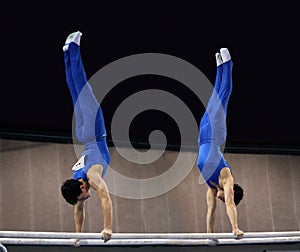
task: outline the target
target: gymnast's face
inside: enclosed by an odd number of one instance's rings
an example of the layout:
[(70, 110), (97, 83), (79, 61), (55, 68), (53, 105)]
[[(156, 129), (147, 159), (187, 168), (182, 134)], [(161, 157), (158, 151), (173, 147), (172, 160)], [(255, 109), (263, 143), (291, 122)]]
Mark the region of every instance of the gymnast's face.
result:
[(77, 197), (78, 201), (83, 201), (87, 200), (90, 196), (90, 193), (88, 192), (83, 192)]
[(218, 189), (217, 194), (217, 198), (219, 198), (222, 202), (226, 202), (225, 201), (224, 191), (220, 189)]
[(80, 186), (80, 188), (82, 192), (81, 194), (77, 197), (78, 201), (85, 201), (87, 199), (91, 196), (90, 193), (85, 184), (84, 184)]

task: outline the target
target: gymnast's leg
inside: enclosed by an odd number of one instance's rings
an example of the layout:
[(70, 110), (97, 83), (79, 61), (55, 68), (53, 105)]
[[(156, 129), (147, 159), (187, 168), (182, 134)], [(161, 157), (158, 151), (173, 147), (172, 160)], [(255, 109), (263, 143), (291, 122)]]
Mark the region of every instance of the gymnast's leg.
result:
[(222, 74), (220, 87), (217, 91), (220, 101), (221, 100), (224, 112), (225, 112), (225, 117), (227, 113), (227, 109), (229, 101), (229, 100), (232, 90), (232, 74), (233, 62), (232, 62), (230, 54), (227, 48), (223, 48), (219, 51), (221, 52), (221, 56), (223, 60), (223, 65), (222, 63), (223, 69)]
[(229, 52), (227, 48), (223, 48), (220, 50), (223, 63), (218, 68), (222, 67), (221, 75), (219, 78), (220, 81), (216, 83), (215, 91), (216, 91), (213, 97), (213, 103), (211, 108), (209, 108), (208, 112), (210, 123), (211, 128), (212, 138), (216, 143), (220, 145), (224, 144), (226, 140), (227, 130), (226, 123), (227, 109), (229, 101), (230, 96), (232, 91), (232, 71), (233, 63), (230, 56)]
[(215, 134), (216, 123), (218, 123), (216, 119), (216, 109), (222, 107), (218, 93), (219, 92), (222, 80), (223, 66), (223, 62), (220, 53), (215, 53), (216, 58), (217, 68), (214, 88), (209, 100), (206, 110), (200, 122), (198, 143), (199, 145), (199, 151), (197, 163), (203, 178), (207, 180), (212, 176), (215, 171), (215, 169), (218, 165), (221, 158), (221, 156), (218, 149), (211, 145), (211, 142), (214, 142), (216, 133)]
[(75, 123), (76, 127), (75, 132), (76, 130), (76, 136), (78, 140), (78, 141), (82, 143), (82, 140), (80, 134), (79, 135), (80, 130), (83, 126), (83, 117), (79, 106), (76, 106), (76, 104), (78, 97), (78, 93), (76, 89), (75, 83), (72, 76), (72, 72), (70, 58), (70, 54), (68, 50), (64, 51), (64, 57), (65, 69), (66, 79), (70, 94), (71, 94), (72, 101), (74, 109), (75, 117)]
[(215, 56), (216, 57), (217, 69), (215, 83), (213, 90), (208, 103), (204, 114), (201, 119), (199, 127), (199, 134), (198, 143), (199, 145), (202, 140), (212, 140), (212, 133), (211, 124), (210, 120), (212, 120), (213, 112), (215, 109), (217, 105), (219, 100), (218, 93), (219, 90), (221, 85), (223, 68), (222, 63), (222, 59), (220, 53), (216, 53)]
[(75, 116), (79, 116), (76, 120), (76, 132), (78, 140), (83, 143), (86, 143), (90, 141), (101, 140), (106, 137), (106, 132), (104, 122), (103, 114), (100, 106), (96, 98), (93, 93), (92, 88), (88, 82), (86, 76), (81, 57), (79, 43), (71, 42), (68, 44), (68, 48), (65, 52), (65, 62), (67, 62), (66, 66), (68, 74), (67, 79), (71, 79), (69, 86), (71, 86), (71, 93), (73, 101), (75, 112)]
[(220, 53), (217, 53), (215, 54), (217, 67), (214, 88), (206, 108), (207, 113), (210, 115), (214, 109), (217, 103), (219, 98), (218, 95), (220, 88), (222, 80), (223, 67), (222, 63), (223, 63)]

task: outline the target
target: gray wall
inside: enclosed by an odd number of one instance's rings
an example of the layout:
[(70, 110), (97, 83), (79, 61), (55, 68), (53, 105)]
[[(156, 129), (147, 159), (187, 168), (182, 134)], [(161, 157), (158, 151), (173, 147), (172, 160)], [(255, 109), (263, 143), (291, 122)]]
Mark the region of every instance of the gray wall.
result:
[[(0, 230), (38, 231), (74, 231), (73, 212), (73, 206), (66, 203), (60, 194), (60, 187), (64, 180), (72, 176), (71, 166), (77, 159), (73, 145), (9, 140), (0, 140)], [(234, 176), (238, 184), (242, 185), (245, 191), (245, 197), (238, 207), (239, 227), (245, 231), (287, 231), (300, 230), (300, 156), (292, 155), (248, 154), (233, 154), (225, 153), (226, 158), (233, 168)], [(112, 194), (114, 217), (113, 232), (206, 232), (205, 222), (206, 206), (205, 194), (207, 189), (206, 185), (198, 183), (200, 175), (195, 163), (191, 170), (184, 180), (171, 190), (154, 198), (142, 199), (126, 199)], [(150, 178), (163, 173), (174, 163), (177, 157), (177, 152), (167, 151), (156, 161), (152, 164), (144, 165), (133, 164), (122, 158), (114, 148), (110, 148), (111, 156), (111, 166), (119, 172), (127, 176), (135, 178)], [(101, 208), (96, 196), (92, 190), (92, 196), (87, 202), (85, 232), (97, 232), (101, 230), (103, 224)], [(228, 221), (223, 202), (218, 202), (216, 228), (216, 232), (232, 232)], [(186, 151), (183, 166), (190, 162), (198, 154)], [(111, 189), (126, 190), (121, 184), (110, 184)]]

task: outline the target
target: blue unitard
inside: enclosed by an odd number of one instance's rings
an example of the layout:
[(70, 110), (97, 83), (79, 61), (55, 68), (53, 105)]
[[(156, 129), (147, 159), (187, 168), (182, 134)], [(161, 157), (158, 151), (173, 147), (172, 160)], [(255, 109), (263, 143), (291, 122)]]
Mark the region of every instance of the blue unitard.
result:
[(226, 138), (226, 120), (227, 108), (232, 89), (232, 70), (233, 64), (232, 60), (230, 60), (218, 66), (214, 88), (205, 112), (200, 122), (199, 131), (199, 140), (198, 138), (199, 150), (197, 164), (203, 178), (209, 187), (215, 188), (214, 184), (219, 185), (219, 176), (222, 168), (227, 167), (231, 170), (231, 168), (225, 159), (221, 151), (221, 145), (225, 144)]
[(76, 128), (75, 129), (77, 141), (84, 145), (84, 150), (81, 157), (72, 169), (74, 172), (73, 179), (82, 179), (87, 181), (87, 172), (92, 165), (99, 164), (103, 166), (102, 178), (105, 174), (110, 160), (110, 156), (106, 140), (106, 132), (102, 110), (96, 98), (93, 93), (91, 85), (87, 82), (86, 74), (82, 62), (80, 51), (80, 46), (73, 42), (70, 42), (68, 49), (64, 53), (65, 70), (68, 87), (71, 95), (74, 108)]

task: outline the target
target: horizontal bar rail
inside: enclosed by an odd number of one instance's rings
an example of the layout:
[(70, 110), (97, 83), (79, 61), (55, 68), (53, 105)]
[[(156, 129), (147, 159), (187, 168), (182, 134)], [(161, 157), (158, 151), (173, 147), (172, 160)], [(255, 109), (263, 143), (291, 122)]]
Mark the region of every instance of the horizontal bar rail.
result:
[(101, 233), (84, 233), (62, 232), (41, 232), (19, 231), (0, 231), (0, 244), (17, 245), (74, 245), (74, 240), (79, 238), (78, 245), (119, 246), (146, 245), (183, 245), (206, 245), (229, 244), (242, 244), (275, 243), (300, 243), (300, 231), (276, 232), (245, 232), (243, 239), (235, 239), (233, 233), (113, 233), (111, 240), (105, 243), (101, 238)]
[[(300, 236), (295, 236), (293, 237), (281, 237), (255, 238), (231, 239), (218, 239), (218, 241), (213, 241), (210, 239), (112, 239), (105, 243), (100, 239), (88, 239), (80, 240), (77, 244), (81, 246), (84, 245), (91, 246), (89, 245), (106, 246), (121, 246), (144, 245), (165, 245), (188, 246), (197, 245), (238, 244), (259, 244), (263, 243), (267, 244), (272, 243), (300, 243)], [(53, 239), (13, 238), (0, 238), (0, 243), (8, 245), (70, 245), (70, 246), (74, 245), (74, 239)]]
[[(112, 239), (230, 239), (235, 238), (233, 233), (112, 233)], [(0, 238), (57, 238), (63, 238), (86, 239), (97, 239), (101, 238), (101, 233), (85, 233), (63, 232), (43, 232), (21, 231), (0, 231)], [(287, 231), (283, 232), (245, 232), (244, 238), (264, 238), (285, 237), (289, 237), (300, 236), (300, 231)]]

